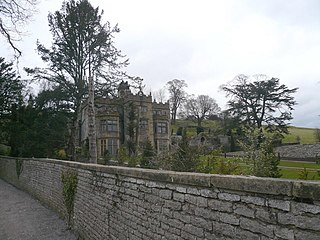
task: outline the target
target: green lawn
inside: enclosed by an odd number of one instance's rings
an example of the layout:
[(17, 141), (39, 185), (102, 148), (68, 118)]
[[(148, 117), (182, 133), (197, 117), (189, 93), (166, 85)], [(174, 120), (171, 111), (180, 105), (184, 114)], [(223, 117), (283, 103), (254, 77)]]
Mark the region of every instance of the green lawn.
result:
[[(288, 169), (281, 169), (282, 177), (280, 178), (289, 179), (299, 179), (299, 176), (302, 174), (300, 173), (304, 170)], [(307, 176), (307, 180), (320, 180), (320, 172), (318, 171), (312, 171), (308, 170), (307, 172), (308, 172)]]
[[(286, 179), (294, 179), (313, 180), (320, 180), (320, 164), (313, 163), (307, 162), (303, 162), (291, 161), (281, 160), (278, 166), (279, 166), (282, 175), (281, 178)], [(246, 167), (249, 167), (245, 164), (240, 162), (240, 168), (245, 172)], [(287, 167), (292, 167), (290, 168), (285, 168)], [(222, 160), (222, 158), (219, 159)]]
[[(282, 177), (282, 178), (291, 179), (299, 179), (304, 178), (307, 180), (320, 180), (320, 164), (305, 162), (288, 161), (282, 160), (279, 165), (279, 166), (281, 169)], [(281, 168), (282, 167), (292, 167), (293, 169), (285, 168)], [(300, 169), (295, 169), (293, 168), (298, 168)]]
[(292, 161), (281, 160), (279, 166), (289, 167), (302, 168), (303, 168), (320, 169), (320, 164), (306, 162), (302, 162)]

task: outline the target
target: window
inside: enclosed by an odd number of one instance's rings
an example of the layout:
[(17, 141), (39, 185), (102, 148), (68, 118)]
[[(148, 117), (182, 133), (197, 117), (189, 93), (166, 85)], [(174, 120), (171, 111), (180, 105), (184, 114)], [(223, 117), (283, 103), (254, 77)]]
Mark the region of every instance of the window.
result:
[(161, 114), (161, 110), (155, 110), (154, 109), (153, 114), (156, 115), (160, 116)]
[(101, 131), (104, 132), (108, 131), (109, 132), (114, 132), (118, 131), (117, 121), (113, 120), (101, 120), (100, 124), (101, 126)]
[(162, 134), (167, 133), (167, 123), (163, 122), (158, 122), (157, 125), (157, 133), (158, 133)]
[(118, 146), (118, 142), (117, 139), (108, 139), (108, 152), (112, 155), (117, 155)]
[(105, 120), (101, 120), (100, 123), (101, 132), (106, 132), (107, 130), (107, 121)]
[(147, 106), (141, 106), (141, 112), (147, 112), (148, 110)]
[(148, 124), (147, 120), (140, 120), (140, 129), (147, 129), (148, 125)]
[(108, 120), (107, 123), (107, 128), (108, 132), (113, 132), (118, 131), (117, 125), (117, 121), (112, 120)]
[(106, 139), (102, 139), (101, 141), (100, 139), (100, 150), (101, 156), (105, 156), (107, 147), (107, 140)]

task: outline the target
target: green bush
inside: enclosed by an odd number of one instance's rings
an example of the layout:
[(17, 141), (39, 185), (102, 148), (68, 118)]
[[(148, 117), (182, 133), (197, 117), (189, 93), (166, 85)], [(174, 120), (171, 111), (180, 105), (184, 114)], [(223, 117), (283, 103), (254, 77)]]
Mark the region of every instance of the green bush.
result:
[(126, 147), (125, 145), (121, 145), (119, 149), (118, 155), (117, 158), (119, 165), (123, 165), (125, 163), (123, 162), (128, 162), (130, 158)]
[(1, 144), (0, 145), (0, 155), (5, 156), (10, 156), (11, 152), (11, 148), (8, 146)]
[(141, 167), (148, 168), (153, 168), (153, 159), (155, 155), (155, 151), (153, 147), (151, 142), (148, 139), (142, 146), (142, 154), (140, 163)]
[(203, 156), (199, 158), (199, 161), (197, 166), (197, 170), (198, 172), (215, 174), (224, 174), (229, 175), (240, 174), (244, 173), (244, 169), (240, 166), (241, 160), (242, 159), (236, 158), (222, 158), (220, 155), (221, 151), (219, 150), (214, 150), (208, 155)]
[(182, 136), (183, 132), (183, 127), (179, 127), (177, 130), (176, 135), (181, 136)]
[(261, 129), (256, 129), (249, 131), (247, 129), (246, 135), (246, 139), (240, 142), (240, 144), (247, 155), (245, 159), (247, 163), (250, 167), (250, 174), (255, 176), (262, 177), (270, 177), (277, 178), (281, 177), (281, 173), (278, 167), (280, 161), (276, 155), (273, 149), (272, 138), (264, 135)]

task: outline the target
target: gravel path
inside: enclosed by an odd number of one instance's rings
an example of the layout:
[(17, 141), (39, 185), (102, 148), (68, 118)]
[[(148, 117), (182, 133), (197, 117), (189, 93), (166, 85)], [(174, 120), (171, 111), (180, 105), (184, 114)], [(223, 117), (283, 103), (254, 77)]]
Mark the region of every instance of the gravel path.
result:
[(56, 213), (44, 206), (37, 200), (36, 200), (26, 193), (5, 182), (0, 179), (0, 239), (3, 240), (75, 240), (77, 239), (70, 230), (68, 230), (65, 222), (61, 219), (60, 219)]

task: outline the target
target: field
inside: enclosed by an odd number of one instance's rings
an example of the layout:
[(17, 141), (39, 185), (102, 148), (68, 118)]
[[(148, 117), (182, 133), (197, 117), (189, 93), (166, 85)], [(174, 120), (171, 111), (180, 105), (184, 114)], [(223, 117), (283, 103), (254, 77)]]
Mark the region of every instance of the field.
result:
[[(197, 124), (194, 122), (190, 120), (182, 120), (178, 119), (177, 121), (176, 119), (176, 124), (172, 125), (172, 130), (174, 134), (176, 133), (179, 127), (182, 127), (186, 129), (187, 131), (187, 135), (190, 136), (195, 136), (196, 134)], [(204, 120), (202, 124), (202, 126), (205, 130), (206, 133), (208, 133), (209, 129), (217, 129), (219, 128), (219, 124), (217, 121), (209, 120)]]
[[(306, 128), (290, 126), (288, 130), (289, 130), (289, 134), (284, 135), (283, 143), (292, 143), (300, 141), (301, 144), (312, 144), (316, 142), (316, 138), (314, 134), (315, 130), (316, 129), (310, 128)], [(194, 122), (190, 120), (185, 120), (177, 119), (176, 124), (172, 125), (172, 128), (174, 135), (179, 127), (183, 127), (187, 129), (187, 134), (188, 136), (192, 136), (196, 135), (196, 130), (197, 124)], [(209, 129), (213, 130), (214, 132), (220, 128), (219, 124), (217, 121), (211, 120), (204, 120), (202, 125), (204, 128), (206, 133), (208, 133)]]
[(311, 144), (316, 142), (316, 138), (314, 134), (315, 129), (309, 128), (291, 127), (289, 127), (289, 134), (285, 135), (283, 141), (285, 143), (293, 142), (297, 142), (297, 139), (300, 139), (300, 143), (303, 144)]

